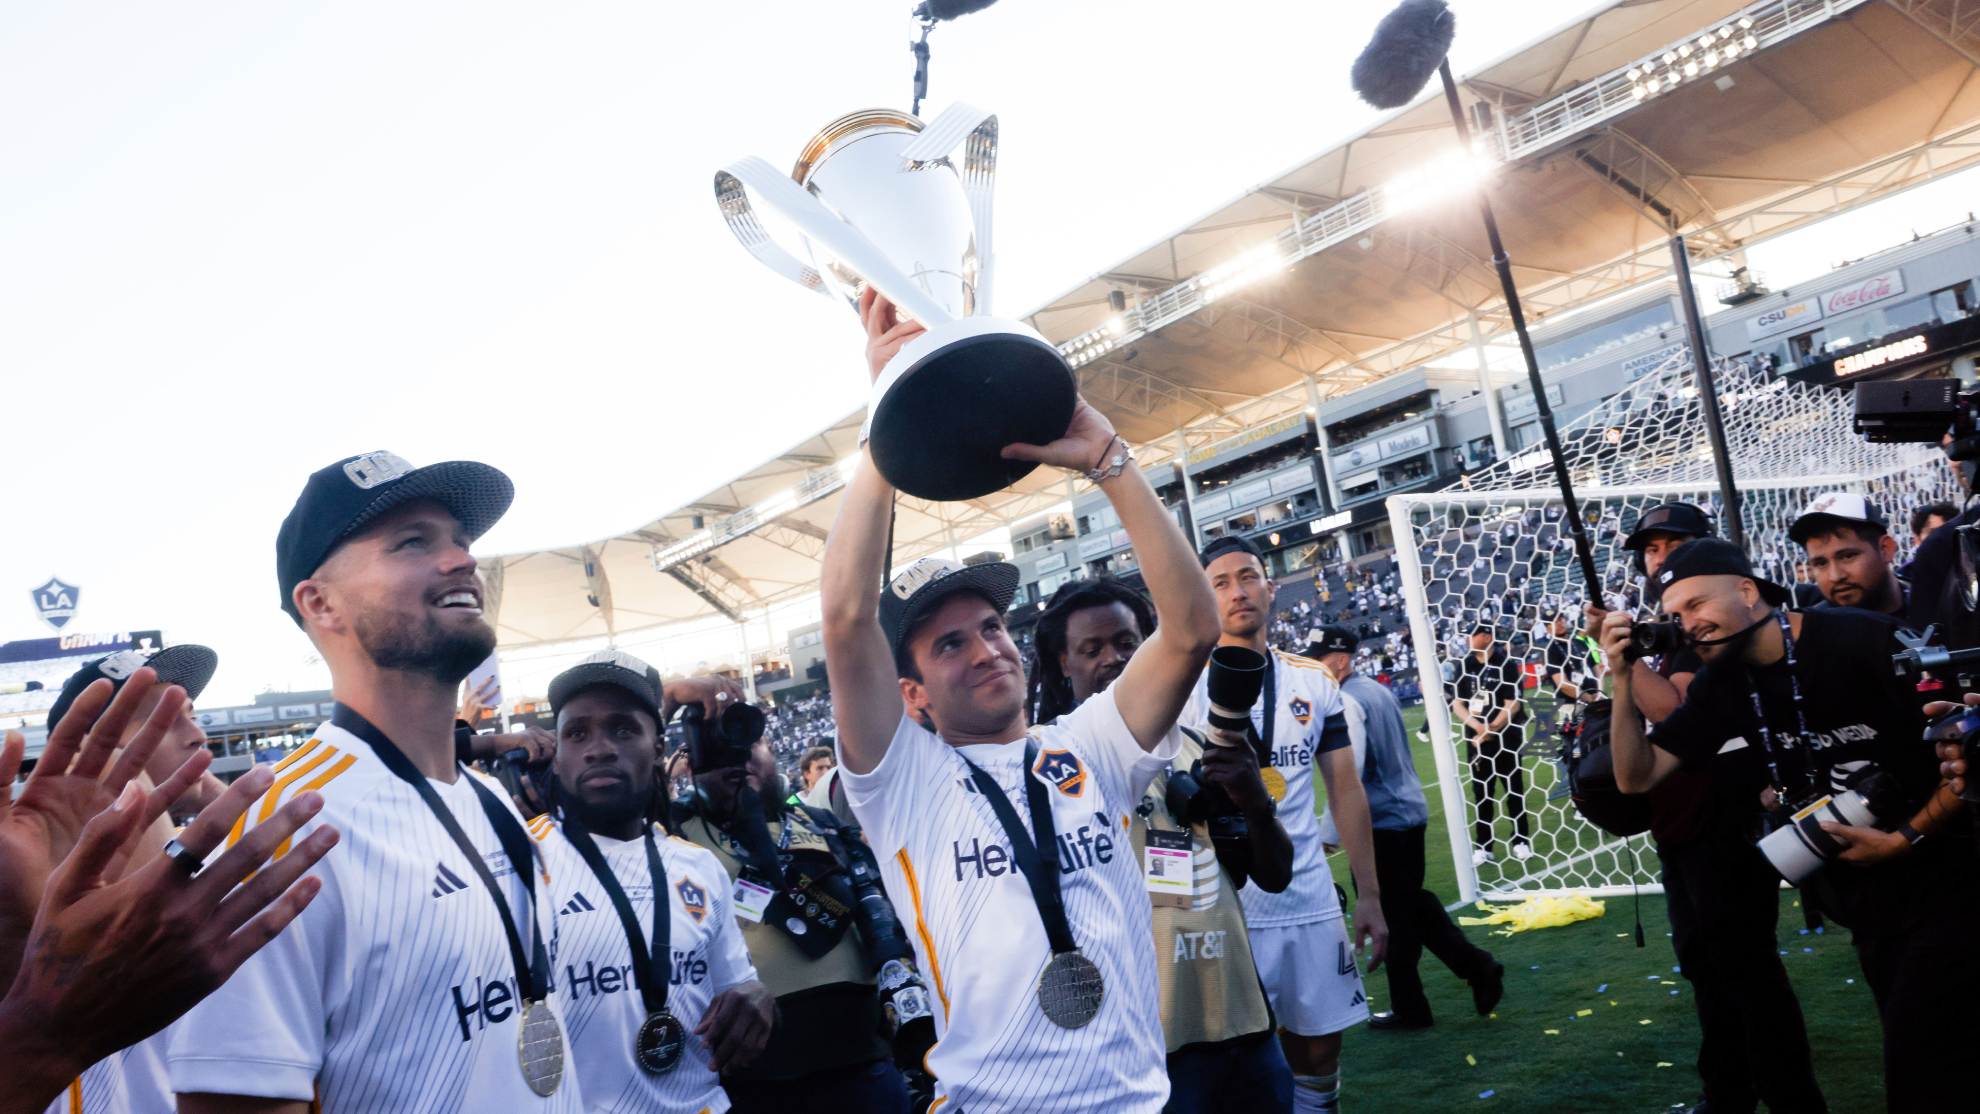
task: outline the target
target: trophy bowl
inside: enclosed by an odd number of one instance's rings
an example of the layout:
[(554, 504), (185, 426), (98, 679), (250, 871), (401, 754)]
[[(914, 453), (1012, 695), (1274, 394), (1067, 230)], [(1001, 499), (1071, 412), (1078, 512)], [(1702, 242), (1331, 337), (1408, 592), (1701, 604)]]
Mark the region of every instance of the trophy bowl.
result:
[[(881, 473), (899, 490), (921, 498), (946, 501), (974, 498), (1008, 487), (1037, 466), (999, 456), (1010, 443), (1045, 444), (1064, 435), (1077, 400), (1075, 378), (1061, 354), (1024, 322), (991, 316), (991, 213), (997, 138), (996, 117), (960, 102), (926, 124), (910, 114), (888, 109), (862, 110), (837, 119), (811, 137), (787, 177), (756, 157), (742, 160), (714, 176), (718, 206), (743, 245), (773, 270), (856, 309), (863, 287), (870, 285), (928, 330), (900, 349), (872, 386), (863, 436)], [(797, 229), (807, 261), (775, 242), (756, 217), (752, 196), (773, 208)], [(962, 146), (961, 166), (950, 156)]]

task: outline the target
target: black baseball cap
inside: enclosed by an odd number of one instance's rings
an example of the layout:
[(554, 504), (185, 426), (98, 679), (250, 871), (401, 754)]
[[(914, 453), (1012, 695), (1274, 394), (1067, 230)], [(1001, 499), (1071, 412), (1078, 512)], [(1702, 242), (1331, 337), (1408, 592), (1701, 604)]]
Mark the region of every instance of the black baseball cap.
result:
[(89, 685), (100, 679), (112, 680), (114, 695), (137, 669), (148, 666), (156, 671), (159, 685), (176, 685), (184, 689), (189, 700), (197, 700), (217, 669), (218, 655), (208, 647), (192, 644), (182, 644), (155, 651), (125, 650), (86, 663), (67, 679), (55, 703), (49, 710), (47, 722), (51, 729), (66, 716), (74, 702)]
[(1233, 551), (1248, 553), (1258, 560), (1262, 568), (1264, 564), (1264, 555), (1258, 546), (1247, 538), (1231, 535), (1226, 535), (1214, 539), (1204, 546), (1200, 553), (1201, 564), (1206, 567), (1219, 557)]
[(572, 699), (585, 689), (600, 685), (607, 685), (621, 689), (652, 714), (657, 724), (661, 719), (663, 684), (657, 669), (637, 657), (615, 649), (604, 649), (596, 652), (553, 678), (548, 689), (548, 698), (554, 717)]
[(1744, 552), (1729, 540), (1706, 536), (1686, 543), (1669, 553), (1654, 579), (1654, 587), (1659, 598), (1668, 587), (1680, 580), (1701, 575), (1731, 575), (1754, 580), (1763, 598), (1775, 606), (1789, 606), (1794, 598), (1787, 588), (1757, 576)]
[(1358, 637), (1346, 628), (1336, 625), (1323, 625), (1314, 628), (1309, 632), (1308, 641), (1311, 652), (1317, 655), (1339, 652), (1354, 652), (1360, 643)]
[(1648, 509), (1639, 514), (1631, 532), (1622, 544), (1626, 550), (1639, 550), (1650, 544), (1649, 534), (1657, 532), (1685, 535), (1695, 538), (1713, 537), (1715, 532), (1711, 518), (1704, 510), (1693, 504), (1678, 502), (1667, 502)]
[(282, 609), (300, 626), (302, 621), (292, 599), (294, 586), (313, 575), (342, 542), (361, 527), (396, 506), (416, 499), (430, 499), (440, 504), (461, 523), (471, 539), (479, 538), (503, 516), (513, 499), (514, 485), (504, 473), (484, 463), (453, 461), (416, 468), (393, 453), (382, 450), (342, 459), (313, 473), (277, 535), (277, 567)]
[(1001, 613), (1008, 608), (1016, 593), (1020, 577), (1019, 569), (1006, 562), (988, 562), (967, 566), (947, 559), (929, 557), (917, 560), (891, 580), (881, 594), (877, 615), (897, 660), (904, 638), (920, 618), (956, 592), (967, 591), (983, 596)]

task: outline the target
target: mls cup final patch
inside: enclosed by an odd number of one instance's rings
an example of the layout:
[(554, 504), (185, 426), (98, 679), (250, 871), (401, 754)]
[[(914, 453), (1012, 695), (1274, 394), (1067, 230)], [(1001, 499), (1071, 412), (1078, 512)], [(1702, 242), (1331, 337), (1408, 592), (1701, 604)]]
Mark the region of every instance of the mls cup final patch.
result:
[(1082, 795), (1086, 774), (1077, 756), (1068, 751), (1043, 751), (1036, 770), (1041, 779), (1052, 785), (1065, 795), (1075, 797)]

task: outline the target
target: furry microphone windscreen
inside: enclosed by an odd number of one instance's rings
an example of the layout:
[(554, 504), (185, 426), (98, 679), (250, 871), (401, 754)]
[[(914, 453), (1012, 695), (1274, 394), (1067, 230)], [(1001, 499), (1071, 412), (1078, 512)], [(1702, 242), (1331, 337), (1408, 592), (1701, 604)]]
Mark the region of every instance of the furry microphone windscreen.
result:
[(925, 0), (915, 10), (914, 16), (939, 22), (948, 21), (982, 10), (994, 4), (997, 0)]
[(1445, 0), (1405, 0), (1380, 21), (1370, 42), (1351, 67), (1351, 86), (1365, 102), (1379, 109), (1399, 108), (1413, 101), (1447, 55), (1455, 36), (1455, 19)]

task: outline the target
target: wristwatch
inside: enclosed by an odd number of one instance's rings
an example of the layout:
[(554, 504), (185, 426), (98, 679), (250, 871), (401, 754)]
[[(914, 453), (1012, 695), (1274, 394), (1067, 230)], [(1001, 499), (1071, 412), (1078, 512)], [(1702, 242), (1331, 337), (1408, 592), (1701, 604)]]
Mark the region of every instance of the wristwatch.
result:
[(1276, 818), (1278, 810), (1278, 801), (1268, 795), (1266, 813), (1268, 818)]

